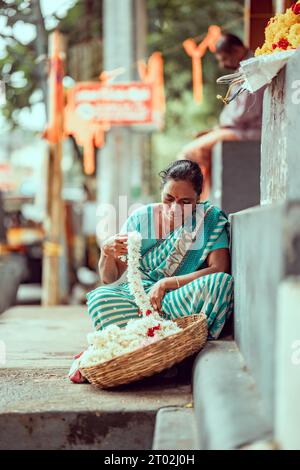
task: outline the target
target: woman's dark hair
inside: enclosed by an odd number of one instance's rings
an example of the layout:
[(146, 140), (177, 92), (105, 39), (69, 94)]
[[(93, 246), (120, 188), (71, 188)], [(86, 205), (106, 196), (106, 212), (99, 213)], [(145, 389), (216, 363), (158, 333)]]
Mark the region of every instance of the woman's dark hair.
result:
[(172, 179), (176, 181), (180, 180), (189, 181), (192, 185), (194, 189), (198, 196), (202, 193), (203, 180), (203, 176), (200, 168), (198, 164), (190, 160), (179, 160), (174, 162), (173, 162), (165, 169), (160, 172), (159, 175), (162, 181), (162, 187), (170, 180)]

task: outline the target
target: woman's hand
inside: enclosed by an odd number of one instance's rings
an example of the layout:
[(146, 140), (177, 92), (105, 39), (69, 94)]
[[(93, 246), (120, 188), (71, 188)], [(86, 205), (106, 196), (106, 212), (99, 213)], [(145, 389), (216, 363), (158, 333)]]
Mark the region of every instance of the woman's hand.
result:
[(164, 279), (163, 279), (159, 281), (155, 283), (155, 284), (151, 289), (149, 293), (150, 300), (151, 304), (156, 311), (161, 312), (162, 310), (162, 301), (164, 296), (167, 289), (166, 283)]
[(126, 243), (128, 238), (128, 234), (118, 234), (111, 237), (104, 242), (101, 248), (101, 254), (99, 262), (99, 272), (101, 280), (105, 284), (109, 284), (114, 282), (119, 279), (126, 269), (127, 263), (118, 258), (127, 254), (128, 248)]
[(111, 237), (107, 240), (105, 242), (103, 246), (102, 245), (102, 250), (105, 256), (110, 256), (115, 258), (116, 259), (127, 254), (128, 250), (127, 244), (128, 236), (127, 234), (118, 234)]

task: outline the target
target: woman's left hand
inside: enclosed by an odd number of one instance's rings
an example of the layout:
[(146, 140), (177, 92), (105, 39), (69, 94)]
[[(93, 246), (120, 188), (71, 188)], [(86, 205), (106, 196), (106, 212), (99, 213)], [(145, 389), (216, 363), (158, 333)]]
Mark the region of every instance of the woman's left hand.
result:
[(161, 312), (162, 308), (162, 301), (164, 296), (167, 289), (166, 282), (165, 284), (165, 279), (158, 281), (151, 289), (149, 293), (150, 300), (151, 304), (156, 311)]

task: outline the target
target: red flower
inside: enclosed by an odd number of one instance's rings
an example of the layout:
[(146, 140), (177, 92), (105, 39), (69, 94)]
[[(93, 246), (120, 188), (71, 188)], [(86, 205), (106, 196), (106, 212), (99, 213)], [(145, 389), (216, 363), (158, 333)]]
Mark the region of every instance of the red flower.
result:
[(155, 331), (160, 329), (161, 325), (159, 323), (158, 325), (151, 328), (152, 327), (148, 328), (147, 335), (147, 336), (152, 337), (154, 337), (154, 333)]
[(152, 313), (151, 310), (147, 309), (149, 310), (146, 310), (145, 314), (147, 315), (145, 316), (148, 316)]
[(272, 44), (272, 48), (273, 50), (277, 48), (277, 47), (283, 50), (287, 50), (288, 46), (290, 46), (290, 45), (289, 41), (285, 38), (281, 38), (278, 42), (279, 43), (274, 43)]
[(299, 13), (300, 15), (300, 3), (297, 3), (293, 4), (291, 8), (294, 14), (298, 15)]
[(285, 38), (281, 38), (278, 42), (278, 47), (281, 49), (286, 50), (289, 45), (290, 45), (289, 41)]
[(83, 353), (83, 351), (79, 353), (74, 356), (74, 359), (78, 359), (80, 356), (81, 358), (81, 356)]
[(82, 375), (80, 371), (80, 370), (77, 369), (70, 377), (69, 375), (70, 380), (74, 383), (81, 383), (85, 382), (85, 378)]

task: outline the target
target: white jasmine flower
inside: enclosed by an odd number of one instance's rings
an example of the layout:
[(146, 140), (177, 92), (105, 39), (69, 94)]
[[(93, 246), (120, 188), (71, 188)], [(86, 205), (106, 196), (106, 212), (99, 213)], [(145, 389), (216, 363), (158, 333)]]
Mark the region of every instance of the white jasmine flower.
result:
[[(144, 289), (139, 269), (139, 265), (141, 254), (141, 235), (137, 232), (130, 232), (128, 235), (128, 279), (130, 292), (134, 296), (135, 302), (143, 314), (141, 318), (129, 320), (125, 328), (121, 328), (116, 325), (111, 325), (102, 330), (87, 335), (89, 347), (80, 357), (80, 367), (87, 367), (102, 363), (122, 355), (144, 347), (154, 342), (181, 331), (175, 322), (162, 319), (152, 306), (149, 298)], [(154, 332), (153, 335), (148, 335), (150, 329)], [(150, 312), (152, 313), (146, 316), (146, 311)]]

